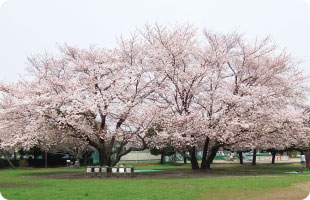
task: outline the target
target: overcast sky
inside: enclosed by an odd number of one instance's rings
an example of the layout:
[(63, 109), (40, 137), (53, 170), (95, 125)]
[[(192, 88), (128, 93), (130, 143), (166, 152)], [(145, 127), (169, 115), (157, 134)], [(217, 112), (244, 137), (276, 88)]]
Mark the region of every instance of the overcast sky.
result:
[(270, 35), (277, 43), (279, 47), (285, 48), (295, 57), (304, 61), (300, 66), (306, 73), (310, 73), (310, 0), (108, 0), (0, 0), (0, 81), (16, 81), (24, 71), (26, 64), (27, 56), (48, 52), (56, 52), (57, 44), (67, 43), (79, 47), (88, 47), (94, 44), (100, 47), (113, 47), (115, 43), (115, 38), (121, 34), (125, 35), (136, 28), (142, 27), (146, 23), (153, 23), (157, 22), (163, 25), (189, 22), (199, 27), (201, 32), (204, 28), (218, 32), (229, 32), (237, 30), (251, 39), (257, 35), (262, 36)]

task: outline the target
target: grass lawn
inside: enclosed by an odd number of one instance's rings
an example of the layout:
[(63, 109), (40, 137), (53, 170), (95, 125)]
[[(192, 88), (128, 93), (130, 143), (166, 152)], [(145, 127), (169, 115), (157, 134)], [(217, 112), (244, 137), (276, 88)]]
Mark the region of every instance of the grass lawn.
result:
[[(111, 179), (107, 178), (77, 179), (56, 179), (40, 177), (39, 175), (45, 175), (51, 173), (63, 173), (83, 171), (85, 169), (29, 169), (7, 170), (0, 170), (0, 191), (3, 196), (9, 200), (26, 199), (39, 199), (37, 200), (52, 199), (80, 200), (88, 199), (92, 200), (97, 199), (159, 199), (188, 199), (192, 200), (199, 199), (213, 199), (217, 200), (222, 199), (279, 199), (283, 200), (290, 199), (304, 199), (310, 191), (310, 174), (284, 174), (285, 171), (296, 171), (300, 166), (296, 164), (259, 165), (254, 167), (247, 165), (241, 166), (237, 164), (214, 164), (212, 170), (200, 173), (211, 173), (213, 177), (197, 178), (127, 178)], [(136, 169), (155, 169), (181, 171), (190, 170), (189, 165), (177, 164), (178, 165), (139, 164), (135, 164)]]

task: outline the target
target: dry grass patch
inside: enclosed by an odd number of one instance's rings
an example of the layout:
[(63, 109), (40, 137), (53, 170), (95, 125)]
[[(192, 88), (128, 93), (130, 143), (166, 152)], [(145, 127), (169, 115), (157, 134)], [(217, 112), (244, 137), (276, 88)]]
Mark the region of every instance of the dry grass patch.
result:
[(302, 200), (306, 198), (309, 194), (310, 190), (310, 183), (308, 182), (306, 183), (301, 183), (295, 184), (289, 187), (283, 188), (271, 188), (265, 189), (249, 190), (243, 189), (245, 190), (239, 190), (227, 189), (222, 191), (218, 191), (215, 193), (210, 193), (203, 195), (202, 199), (219, 200)]

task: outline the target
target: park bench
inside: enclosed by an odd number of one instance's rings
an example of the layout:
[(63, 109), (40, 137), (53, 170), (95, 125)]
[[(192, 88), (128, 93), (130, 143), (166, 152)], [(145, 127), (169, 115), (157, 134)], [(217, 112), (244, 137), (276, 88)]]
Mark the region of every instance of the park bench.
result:
[(99, 166), (95, 166), (93, 172), (94, 172), (94, 176), (98, 176), (96, 177), (101, 176), (101, 167)]
[[(96, 177), (102, 176), (102, 167), (98, 166), (88, 166), (87, 165), (86, 170), (85, 176), (89, 176), (93, 177), (94, 176), (98, 176)], [(107, 169), (106, 167), (106, 171), (107, 173)]]
[(87, 166), (86, 169), (85, 176), (93, 176), (93, 166)]
[(118, 167), (99, 166), (87, 166), (86, 169), (85, 176), (89, 176), (94, 177), (92, 176), (101, 177), (110, 177), (114, 176), (119, 177), (121, 176), (126, 177), (133, 177), (134, 175), (134, 167), (124, 167), (126, 166)]
[(111, 177), (116, 175), (118, 172), (118, 168), (116, 167), (112, 167), (111, 170)]
[(124, 177), (133, 177), (134, 175), (134, 167), (127, 167), (123, 166), (121, 167), (112, 167), (112, 175), (116, 176), (117, 177), (123, 176)]
[(135, 176), (134, 175), (134, 167), (125, 167), (125, 175), (129, 175), (131, 177)]
[(120, 176), (125, 176), (125, 168), (124, 167), (120, 167), (119, 166), (117, 175)]
[(107, 177), (111, 176), (110, 171), (109, 169), (111, 169), (107, 166), (101, 166), (101, 177), (106, 176)]

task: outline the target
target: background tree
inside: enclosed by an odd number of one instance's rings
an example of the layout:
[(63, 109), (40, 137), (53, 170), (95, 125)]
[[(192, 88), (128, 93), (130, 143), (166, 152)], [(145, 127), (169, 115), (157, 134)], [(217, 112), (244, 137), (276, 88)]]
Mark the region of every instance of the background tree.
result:
[[(3, 118), (3, 123), (11, 123), (13, 128), (17, 123), (21, 128), (20, 132), (11, 130), (19, 140), (23, 140), (22, 134), (29, 139), (27, 145), (32, 146), (38, 142), (28, 138), (36, 138), (46, 147), (53, 144), (53, 136), (59, 134), (69, 134), (73, 137), (85, 140), (99, 152), (100, 165), (115, 165), (121, 157), (133, 150), (142, 150), (146, 148), (145, 133), (154, 116), (153, 111), (146, 101), (146, 97), (153, 91), (152, 84), (152, 79), (147, 70), (141, 63), (143, 59), (141, 52), (143, 49), (137, 47), (133, 38), (129, 41), (122, 41), (120, 48), (112, 52), (106, 52), (102, 50), (82, 50), (66, 46), (62, 48), (60, 57), (47, 55), (31, 58), (29, 71), (33, 77), (32, 81), (20, 83), (16, 88), (12, 85), (1, 87), (5, 93), (5, 99), (11, 99), (11, 105), (3, 106), (2, 114), (7, 114), (8, 118)], [(123, 147), (129, 143), (136, 144), (123, 152)], [(18, 119), (29, 120), (27, 123), (19, 122)], [(24, 117), (25, 113), (30, 115)], [(115, 155), (116, 159), (112, 160)]]
[[(305, 78), (296, 68), (296, 62), (284, 51), (280, 51), (269, 38), (257, 39), (252, 42), (247, 42), (242, 35), (236, 33), (228, 34), (220, 34), (205, 32), (205, 39), (198, 44), (196, 40), (196, 32), (192, 27), (188, 26), (173, 28), (156, 26), (147, 28), (145, 36), (150, 44), (152, 61), (157, 63), (156, 76), (166, 80), (160, 86), (160, 90), (155, 91), (154, 95), (159, 107), (164, 108), (159, 122), (164, 130), (156, 140), (162, 145), (162, 140), (175, 144), (176, 149), (186, 148), (190, 153), (189, 159), (191, 160), (193, 169), (199, 168), (196, 158), (197, 149), (203, 148), (202, 168), (209, 168), (219, 148), (224, 145), (231, 146), (237, 146), (253, 149), (270, 146), (275, 146), (272, 142), (274, 137), (291, 138), (286, 142), (282, 141), (281, 149), (295, 142), (288, 133), (293, 133), (291, 125), (286, 125), (286, 119), (299, 119), (298, 109), (303, 108), (306, 97)], [(272, 121), (264, 120), (264, 115)], [(302, 125), (296, 128), (302, 130)], [(277, 127), (283, 125), (284, 129)]]

